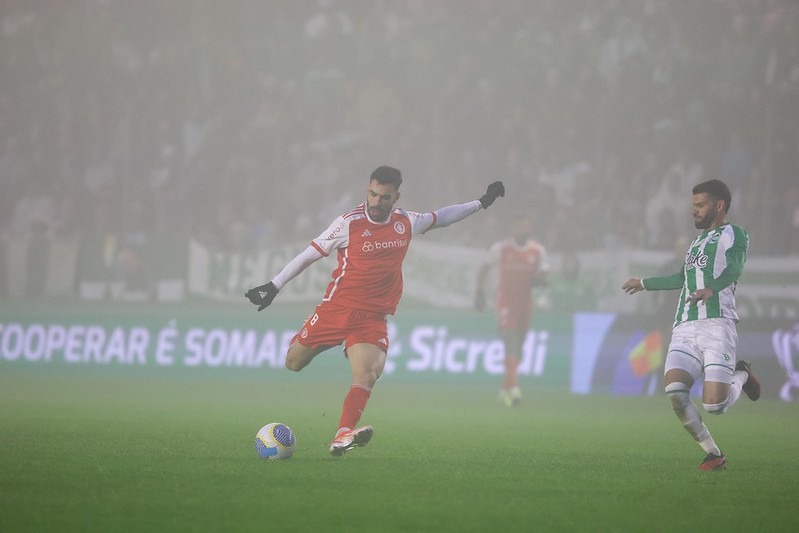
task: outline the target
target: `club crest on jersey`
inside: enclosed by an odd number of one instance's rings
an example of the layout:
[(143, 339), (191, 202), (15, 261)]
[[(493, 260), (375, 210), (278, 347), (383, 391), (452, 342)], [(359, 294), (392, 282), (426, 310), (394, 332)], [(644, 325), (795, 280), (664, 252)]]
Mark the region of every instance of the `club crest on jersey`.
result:
[(718, 242), (721, 236), (721, 232), (719, 231), (717, 231), (710, 237), (709, 241), (710, 243), (714, 243)]
[(398, 221), (394, 223), (394, 230), (399, 234), (404, 234), (405, 232), (405, 227), (403, 223)]

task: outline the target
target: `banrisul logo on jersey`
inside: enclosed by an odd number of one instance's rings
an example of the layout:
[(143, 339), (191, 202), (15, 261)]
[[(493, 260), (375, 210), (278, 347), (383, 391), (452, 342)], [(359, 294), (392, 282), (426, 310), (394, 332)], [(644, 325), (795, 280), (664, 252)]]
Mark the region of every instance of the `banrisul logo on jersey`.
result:
[(407, 239), (396, 239), (389, 241), (365, 241), (362, 246), (362, 251), (365, 253), (370, 253), (376, 250), (380, 250), (406, 247), (408, 243)]

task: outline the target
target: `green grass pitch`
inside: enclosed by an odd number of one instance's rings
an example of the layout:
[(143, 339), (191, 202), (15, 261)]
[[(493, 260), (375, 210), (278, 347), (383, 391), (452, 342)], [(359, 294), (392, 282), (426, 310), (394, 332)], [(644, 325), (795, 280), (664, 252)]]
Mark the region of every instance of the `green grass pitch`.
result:
[[(265, 381), (254, 375), (180, 378), (145, 376), (52, 375), (6, 368), (0, 376), (0, 532), (25, 531), (683, 531), (799, 531), (799, 413), (796, 406), (767, 401), (753, 403), (744, 398), (722, 417), (704, 417), (728, 457), (728, 470), (706, 474), (696, 469), (704, 454), (681, 428), (664, 396), (628, 398), (574, 396), (561, 392), (528, 389), (522, 405), (511, 410), (496, 402), (494, 384), (430, 380), (381, 381), (376, 388), (362, 422), (376, 426), (371, 444), (336, 460), (326, 453), (348, 382), (346, 374), (327, 376), (284, 373)], [(261, 426), (274, 420), (290, 425), (297, 434), (298, 448), (291, 461), (261, 461), (254, 450), (254, 435)]]

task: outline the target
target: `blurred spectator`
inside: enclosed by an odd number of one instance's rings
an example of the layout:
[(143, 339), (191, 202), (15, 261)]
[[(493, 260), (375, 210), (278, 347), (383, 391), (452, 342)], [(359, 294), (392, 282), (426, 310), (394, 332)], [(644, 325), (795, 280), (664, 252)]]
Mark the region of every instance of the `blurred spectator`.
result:
[(10, 235), (15, 238), (24, 239), (35, 235), (39, 237), (47, 237), (55, 226), (55, 200), (46, 190), (47, 185), (39, 180), (31, 180), (24, 183), (24, 191), (18, 199), (13, 211), (10, 227)]
[[(151, 220), (145, 231), (187, 242), (189, 235), (231, 235), (214, 221), (222, 204), (232, 204), (239, 213), (233, 234), (242, 246), (310, 238), (294, 228), (297, 208), (360, 201), (358, 170), (389, 162), (402, 168), (407, 179), (429, 183), (423, 199), (408, 197), (415, 204), (441, 205), (468, 182), (502, 177), (513, 196), (539, 214), (536, 222), (548, 248), (573, 239), (581, 249), (649, 246), (657, 228), (656, 248), (666, 248), (674, 237), (669, 186), (682, 190), (705, 177), (720, 177), (749, 197), (736, 213), (770, 235), (786, 223), (783, 211), (763, 207), (783, 204), (785, 192), (795, 178), (799, 108), (799, 3), (761, 0), (706, 3), (521, 0), (496, 3), (474, 0), (373, 2), (367, 5), (343, 0), (202, 3), (180, 11), (170, 3), (81, 0), (55, 3), (11, 0), (0, 11), (0, 234), (24, 227), (33, 198), (23, 185), (33, 178), (57, 186), (68, 202), (50, 198), (83, 234), (125, 231), (117, 217), (127, 202), (144, 201)], [(465, 243), (496, 238), (468, 225), (430, 238)], [(758, 239), (758, 254), (786, 254), (784, 243), (768, 236)], [(631, 191), (656, 203), (654, 211), (629, 201)], [(662, 178), (679, 171), (680, 185)], [(579, 231), (564, 220), (580, 220)]]
[(668, 249), (673, 242), (676, 229), (677, 221), (681, 219), (680, 215), (690, 209), (690, 205), (686, 205), (685, 196), (679, 192), (684, 190), (679, 170), (672, 168), (664, 177), (657, 191), (646, 203), (646, 222), (651, 246), (655, 248)]

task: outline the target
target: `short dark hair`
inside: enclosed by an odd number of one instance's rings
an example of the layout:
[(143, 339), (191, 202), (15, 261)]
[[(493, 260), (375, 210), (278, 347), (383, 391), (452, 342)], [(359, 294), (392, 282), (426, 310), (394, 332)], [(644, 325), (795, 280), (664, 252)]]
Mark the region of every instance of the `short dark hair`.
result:
[(693, 187), (692, 192), (694, 194), (706, 193), (711, 196), (716, 200), (723, 200), (725, 203), (725, 212), (728, 212), (731, 204), (731, 194), (730, 190), (726, 184), (720, 180), (716, 179), (713, 179), (700, 183)]
[(380, 185), (389, 184), (394, 186), (398, 190), (402, 182), (401, 172), (397, 169), (389, 166), (380, 166), (373, 171), (370, 177), (370, 181), (377, 181)]

